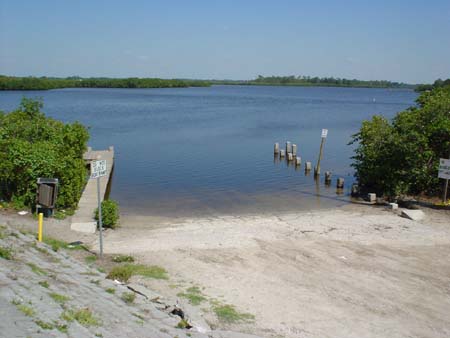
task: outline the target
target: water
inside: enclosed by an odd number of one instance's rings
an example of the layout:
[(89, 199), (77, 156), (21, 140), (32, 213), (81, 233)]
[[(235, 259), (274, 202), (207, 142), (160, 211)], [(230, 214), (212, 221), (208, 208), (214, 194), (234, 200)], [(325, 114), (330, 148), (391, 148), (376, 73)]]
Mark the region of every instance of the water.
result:
[[(417, 94), (410, 90), (303, 87), (214, 86), (209, 88), (152, 89), (66, 89), (46, 91), (20, 91), (0, 92), (0, 109), (7, 111), (15, 109), (23, 96), (43, 98), (45, 114), (64, 121), (78, 121), (90, 127), (91, 138), (90, 143), (94, 149), (105, 149), (110, 145), (115, 145), (116, 159), (111, 197), (119, 201), (123, 213), (167, 217), (206, 216), (214, 214), (234, 214), (317, 209), (349, 203), (348, 189), (352, 182), (353, 171), (350, 166), (353, 147), (347, 145), (363, 120), (368, 119), (374, 114), (381, 114), (389, 118), (414, 103)], [(306, 176), (303, 167), (305, 161), (317, 162), (322, 127), (329, 129), (321, 165), (322, 171), (333, 171), (333, 182), (329, 188), (324, 185), (323, 178), (316, 183), (312, 175)], [(278, 141), (282, 149), (287, 140), (297, 144), (299, 154), (302, 158), (302, 171), (283, 162), (274, 161), (273, 144)], [(346, 179), (346, 188), (341, 196), (336, 193), (335, 180), (338, 175)]]

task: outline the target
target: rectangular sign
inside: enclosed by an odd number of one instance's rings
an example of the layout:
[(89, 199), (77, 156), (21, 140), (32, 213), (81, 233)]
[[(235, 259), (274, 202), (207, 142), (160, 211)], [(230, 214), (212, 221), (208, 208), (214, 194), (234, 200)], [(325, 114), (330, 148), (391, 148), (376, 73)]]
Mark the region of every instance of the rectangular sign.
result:
[(104, 176), (106, 176), (106, 160), (101, 160), (97, 161), (92, 161), (91, 164), (91, 178), (96, 178)]
[(438, 178), (446, 179), (450, 179), (450, 159), (443, 159), (441, 158), (439, 163), (439, 167)]
[(322, 129), (322, 136), (320, 137), (325, 138), (326, 138), (328, 133), (328, 129)]

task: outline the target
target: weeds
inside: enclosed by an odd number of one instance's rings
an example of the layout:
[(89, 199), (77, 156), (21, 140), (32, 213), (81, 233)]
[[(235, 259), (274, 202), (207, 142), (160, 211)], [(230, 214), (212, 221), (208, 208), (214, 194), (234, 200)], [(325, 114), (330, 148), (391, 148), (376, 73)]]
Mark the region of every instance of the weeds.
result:
[(1, 247), (0, 248), (0, 257), (7, 260), (12, 260), (13, 258), (13, 252), (11, 248)]
[(71, 309), (65, 310), (61, 315), (61, 319), (62, 319), (69, 322), (76, 321), (83, 326), (87, 327), (94, 326), (98, 326), (100, 325), (100, 321), (93, 314), (90, 309), (86, 308), (82, 309), (76, 310)]
[(21, 311), (24, 314), (29, 317), (31, 317), (35, 315), (35, 313), (34, 309), (29, 306), (28, 306), (24, 304), (19, 303), (15, 303), (13, 302), (14, 305), (16, 305), (17, 309)]
[(107, 293), (114, 294), (115, 294), (116, 290), (113, 288), (108, 288), (105, 290)]
[(116, 279), (123, 282), (127, 282), (133, 275), (138, 275), (149, 278), (160, 279), (168, 279), (167, 272), (165, 269), (157, 266), (149, 266), (134, 264), (126, 264), (114, 267), (108, 274), (107, 278), (112, 279)]
[(49, 296), (56, 302), (60, 304), (64, 304), (66, 302), (70, 300), (70, 297), (66, 296), (56, 293), (49, 293)]
[(124, 292), (123, 294), (122, 292), (121, 298), (125, 303), (129, 304), (133, 303), (136, 297), (135, 293), (133, 292)]
[(241, 313), (236, 310), (234, 306), (230, 305), (216, 305), (213, 309), (218, 319), (223, 322), (232, 323), (243, 321), (247, 321), (255, 319), (253, 315), (248, 313)]
[(54, 329), (54, 325), (52, 323), (41, 321), (43, 320), (35, 320), (35, 323), (43, 329), (46, 330), (52, 330)]
[(91, 264), (95, 262), (97, 260), (97, 256), (93, 255), (91, 255), (86, 257), (85, 256), (85, 261), (87, 264)]
[(112, 258), (112, 261), (118, 263), (130, 263), (134, 262), (134, 258), (132, 256), (128, 255), (117, 255)]
[(43, 287), (45, 288), (49, 288), (49, 283), (46, 281), (39, 281), (38, 284)]
[(200, 305), (203, 301), (207, 300), (206, 299), (197, 286), (193, 286), (193, 287), (188, 288), (185, 293), (178, 293), (177, 296), (182, 297), (188, 299), (191, 304), (194, 305)]
[(39, 275), (48, 275), (48, 273), (44, 270), (33, 263), (27, 263), (27, 264), (31, 269), (33, 272)]

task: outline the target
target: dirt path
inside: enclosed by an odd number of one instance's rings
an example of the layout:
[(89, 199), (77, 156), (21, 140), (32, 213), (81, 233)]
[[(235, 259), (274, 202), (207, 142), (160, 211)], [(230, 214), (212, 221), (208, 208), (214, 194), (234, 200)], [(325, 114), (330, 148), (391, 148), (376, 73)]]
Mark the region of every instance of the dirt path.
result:
[[(222, 217), (203, 219), (190, 219), (164, 227), (148, 224), (141, 218), (133, 222), (124, 218), (121, 230), (107, 233), (105, 241), (106, 252), (136, 255), (142, 263), (162, 265), (170, 272), (172, 285), (155, 281), (145, 281), (149, 286), (164, 294), (174, 296), (192, 286), (198, 286), (206, 299), (197, 307), (213, 327), (233, 329), (271, 337), (450, 337), (450, 213), (426, 210), (427, 217), (419, 223), (398, 216), (386, 210), (360, 206), (352, 206), (348, 208), (289, 215)], [(217, 321), (210, 310), (216, 302), (234, 305), (239, 312), (254, 314), (255, 320), (248, 323), (224, 324)]]

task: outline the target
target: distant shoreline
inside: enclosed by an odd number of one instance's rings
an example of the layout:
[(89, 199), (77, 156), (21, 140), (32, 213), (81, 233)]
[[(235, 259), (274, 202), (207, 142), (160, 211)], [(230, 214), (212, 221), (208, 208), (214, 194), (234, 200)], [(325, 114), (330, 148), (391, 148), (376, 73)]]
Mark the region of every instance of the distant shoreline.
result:
[(286, 77), (259, 77), (253, 80), (212, 80), (178, 79), (142, 78), (92, 78), (70, 77), (66, 78), (44, 77), (24, 77), (6, 76), (0, 75), (0, 91), (17, 90), (44, 90), (68, 88), (125, 88), (130, 89), (137, 88), (141, 89), (146, 88), (176, 88), (199, 87), (209, 87), (213, 85), (234, 85), (257, 86), (275, 86), (316, 87), (370, 88), (381, 88), (392, 89), (396, 88), (405, 89), (416, 89), (418, 85), (386, 81), (368, 81), (352, 79), (296, 77), (292, 76)]

